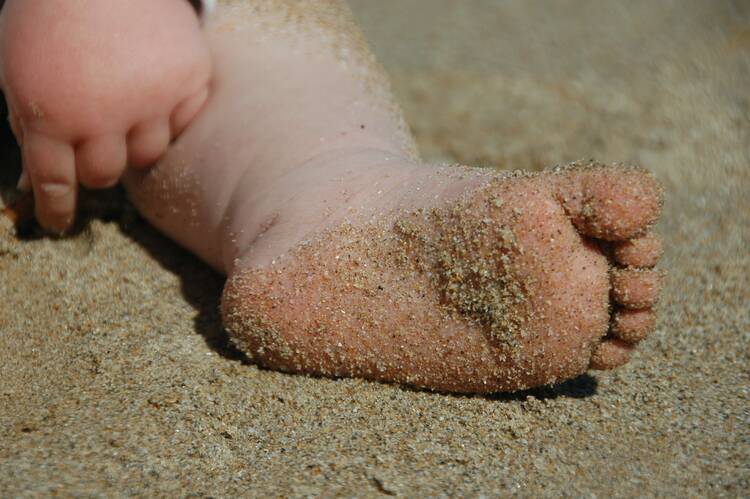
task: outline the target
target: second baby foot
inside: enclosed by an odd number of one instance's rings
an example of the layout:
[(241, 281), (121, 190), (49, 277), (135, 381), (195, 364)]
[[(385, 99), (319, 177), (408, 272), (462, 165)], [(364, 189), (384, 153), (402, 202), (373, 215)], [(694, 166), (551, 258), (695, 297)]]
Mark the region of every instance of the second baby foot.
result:
[(140, 168), (153, 164), (196, 115), (207, 99), (211, 68), (210, 54), (195, 9), (184, 0), (8, 0), (0, 15), (0, 81), (8, 103), (12, 128), (22, 148), (24, 171), (20, 187), (33, 188), (38, 222), (47, 229), (59, 233), (69, 228), (73, 220), (79, 183), (89, 188), (104, 188), (116, 184), (127, 165)]

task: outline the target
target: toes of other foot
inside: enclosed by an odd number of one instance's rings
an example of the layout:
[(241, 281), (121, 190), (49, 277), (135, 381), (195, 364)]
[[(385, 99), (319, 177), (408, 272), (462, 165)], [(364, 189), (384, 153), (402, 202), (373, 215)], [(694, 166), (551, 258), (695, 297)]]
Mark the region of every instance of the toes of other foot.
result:
[(149, 122), (141, 124), (133, 128), (128, 135), (127, 139), (128, 161), (129, 165), (137, 168), (141, 168), (149, 166), (155, 163), (162, 155), (168, 147), (171, 139), (171, 132), (170, 125), (168, 120), (154, 120)]
[(618, 167), (598, 167), (566, 170), (560, 176), (558, 196), (575, 226), (582, 233), (590, 237), (613, 241), (620, 241), (636, 237), (644, 233), (649, 226), (655, 222), (661, 212), (662, 200), (662, 189), (656, 179), (644, 170)]
[(644, 309), (653, 307), (657, 303), (661, 287), (661, 283), (662, 277), (660, 273), (654, 270), (646, 269), (637, 269), (628, 268), (624, 269), (613, 269), (611, 272), (611, 289), (612, 297), (615, 302), (626, 308), (633, 309)]
[(206, 86), (180, 103), (171, 114), (170, 123), (172, 137), (177, 137), (182, 133), (198, 114), (203, 107), (207, 100), (209, 95), (209, 88)]
[(54, 233), (62, 233), (71, 227), (73, 221), (77, 194), (77, 188), (74, 150), (71, 145), (42, 136), (29, 134), (24, 142), (22, 150), (24, 166), (30, 180), (34, 193), (36, 217), (42, 227)]
[(89, 140), (79, 145), (76, 149), (76, 165), (78, 180), (85, 186), (91, 188), (106, 188), (115, 185), (124, 171), (127, 161), (127, 147), (124, 137), (110, 136)]

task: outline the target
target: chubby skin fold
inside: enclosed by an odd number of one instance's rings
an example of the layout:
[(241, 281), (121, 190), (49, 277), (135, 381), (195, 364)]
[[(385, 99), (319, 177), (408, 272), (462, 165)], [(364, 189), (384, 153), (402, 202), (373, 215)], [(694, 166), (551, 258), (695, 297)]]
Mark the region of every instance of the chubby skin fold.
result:
[(643, 169), (580, 163), (536, 174), (501, 173), (475, 168), (423, 164), (383, 75), (342, 3), (271, 0), (224, 0), (203, 29), (214, 73), (201, 110), (152, 169), (128, 169), (123, 181), (135, 206), (154, 225), (228, 277), (222, 300), (222, 315), (233, 342), (259, 364), (272, 369), (323, 376), (352, 376), (455, 392), (511, 391), (568, 379), (591, 369), (609, 369), (627, 362), (635, 345), (653, 329), (661, 275), (654, 269), (662, 248), (651, 228), (660, 214), (662, 195), (658, 182)]

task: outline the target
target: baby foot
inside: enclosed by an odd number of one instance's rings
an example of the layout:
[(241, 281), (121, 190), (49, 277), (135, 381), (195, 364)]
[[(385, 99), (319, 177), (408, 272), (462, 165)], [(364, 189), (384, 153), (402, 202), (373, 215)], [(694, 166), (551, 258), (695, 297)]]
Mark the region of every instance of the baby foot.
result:
[(204, 110), (153, 170), (128, 172), (124, 183), (133, 202), (146, 219), (228, 276), (222, 303), (223, 320), (234, 342), (260, 365), (285, 371), (330, 376), (354, 376), (457, 392), (515, 390), (571, 378), (591, 368), (606, 369), (625, 363), (632, 347), (653, 329), (659, 278), (652, 268), (661, 253), (658, 238), (648, 231), (660, 213), (661, 191), (656, 181), (643, 170), (586, 165), (539, 174), (502, 174), (477, 169), (429, 166), (410, 158), (410, 142), (403, 136), (399, 114), (389, 105), (387, 89), (344, 14), (334, 6), (280, 9), (254, 7), (253, 3), (224, 3), (207, 35), (215, 58), (213, 93)]
[[(610, 369), (626, 362), (634, 345), (654, 329), (654, 306), (659, 294), (659, 276), (651, 268), (659, 257), (659, 240), (647, 230), (660, 213), (660, 190), (653, 178), (639, 170), (595, 166), (535, 175), (502, 176), (474, 170), (431, 170), (427, 167), (396, 193), (400, 209), (365, 223), (352, 222), (315, 234), (264, 269), (256, 267), (251, 247), (224, 289), (223, 311), (225, 324), (236, 344), (259, 364), (284, 371), (331, 376), (353, 376), (458, 392), (486, 392), (516, 390), (564, 380), (593, 369)], [(604, 241), (615, 246), (614, 260), (609, 262), (600, 248)], [(383, 203), (383, 196), (360, 196), (359, 211), (364, 202)]]
[(53, 232), (65, 231), (72, 222), (75, 209), (78, 182), (89, 188), (109, 187), (118, 181), (126, 166), (144, 167), (154, 163), (194, 117), (207, 98), (210, 73), (210, 57), (195, 10), (186, 0), (112, 0), (105, 2), (93, 0), (7, 0), (0, 17), (0, 53), (2, 84), (8, 103), (12, 128), (22, 148), (25, 176), (21, 183), (33, 188), (38, 222)]

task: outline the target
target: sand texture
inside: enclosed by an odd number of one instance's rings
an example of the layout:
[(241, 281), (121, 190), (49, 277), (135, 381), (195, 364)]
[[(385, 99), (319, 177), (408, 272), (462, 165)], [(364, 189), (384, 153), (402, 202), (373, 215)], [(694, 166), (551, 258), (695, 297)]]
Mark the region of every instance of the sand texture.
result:
[[(645, 496), (746, 496), (750, 487), (750, 117), (750, 3), (738, 0), (501, 2), (492, 0), (356, 0), (354, 10), (388, 71), (426, 158), (507, 168), (535, 169), (579, 159), (632, 162), (651, 168), (667, 189), (665, 211), (659, 229), (665, 239), (664, 268), (669, 270), (657, 329), (625, 368), (585, 376), (558, 386), (509, 395), (471, 397), (442, 395), (356, 380), (315, 379), (260, 370), (229, 348), (216, 310), (223, 279), (145, 224), (117, 190), (87, 198), (82, 229), (70, 239), (53, 242), (27, 227), (17, 237), (0, 225), (0, 496), (72, 495), (205, 496), (399, 495)], [(0, 179), (3, 202), (12, 202), (18, 159), (12, 148), (4, 149)]]

